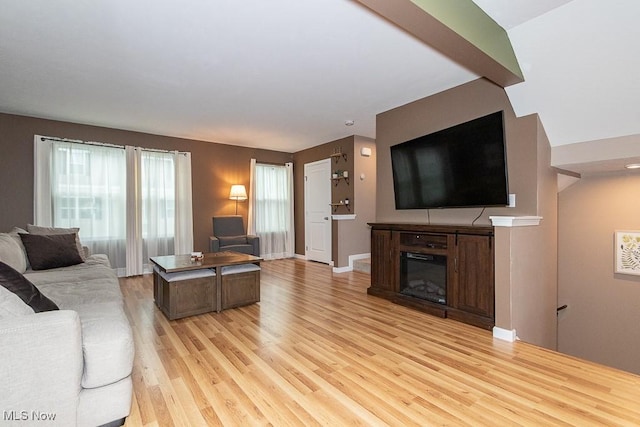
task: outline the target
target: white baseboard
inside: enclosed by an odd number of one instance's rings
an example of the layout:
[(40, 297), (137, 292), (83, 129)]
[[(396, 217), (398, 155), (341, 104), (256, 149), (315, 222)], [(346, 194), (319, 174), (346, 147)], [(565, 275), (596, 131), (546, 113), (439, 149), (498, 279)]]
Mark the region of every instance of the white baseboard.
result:
[(334, 267), (333, 270), (334, 273), (340, 273), (353, 271), (354, 260), (355, 261), (361, 259), (365, 259), (370, 258), (371, 254), (369, 253), (365, 253), (361, 254), (356, 254), (348, 256), (349, 262), (348, 266), (342, 267)]
[[(298, 254), (294, 254), (294, 258), (297, 259), (308, 261), (309, 261), (309, 258), (305, 255)], [(332, 267), (334, 266), (334, 262), (333, 260), (326, 264)]]
[(351, 255), (349, 257), (349, 264), (352, 265), (354, 260), (355, 261), (361, 259), (366, 259), (371, 257), (371, 254), (369, 253), (365, 253), (361, 254), (357, 254)]
[(518, 339), (515, 328), (514, 330), (508, 330), (501, 328), (497, 327), (493, 327), (493, 337), (499, 339), (510, 342), (514, 342)]

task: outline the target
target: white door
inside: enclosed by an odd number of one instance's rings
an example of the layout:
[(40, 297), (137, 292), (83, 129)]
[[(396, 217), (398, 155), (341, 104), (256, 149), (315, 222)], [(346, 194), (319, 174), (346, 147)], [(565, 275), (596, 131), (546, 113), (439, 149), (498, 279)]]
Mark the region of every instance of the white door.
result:
[(304, 164), (305, 183), (304, 187), (305, 213), (305, 253), (306, 259), (331, 264), (331, 238), (332, 234), (331, 209), (331, 159)]

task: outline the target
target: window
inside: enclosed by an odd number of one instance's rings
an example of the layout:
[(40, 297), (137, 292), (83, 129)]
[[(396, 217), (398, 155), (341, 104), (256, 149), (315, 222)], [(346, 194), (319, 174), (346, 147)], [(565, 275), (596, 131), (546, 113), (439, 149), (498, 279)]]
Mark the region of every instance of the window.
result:
[[(132, 147), (125, 148), (100, 144), (86, 144), (36, 136), (36, 225), (63, 227), (79, 227), (81, 241), (94, 253), (107, 253), (111, 264), (122, 275), (140, 274), (149, 269), (146, 260), (153, 256), (174, 254), (178, 246), (183, 254), (193, 250), (191, 199), (191, 170), (189, 153), (151, 151)], [(177, 211), (181, 211), (179, 228), (176, 222)]]
[(56, 156), (55, 155), (56, 169), (61, 176), (89, 176), (89, 171), (88, 166), (90, 163), (90, 150), (81, 148), (74, 148), (62, 146), (58, 146), (55, 150)]
[(62, 221), (69, 220), (102, 220), (102, 199), (93, 197), (59, 197), (57, 201), (58, 205), (58, 211), (60, 214), (60, 218)]
[(256, 224), (256, 232), (261, 233), (284, 232), (288, 230), (289, 221), (288, 214), (289, 200), (287, 178), (287, 170), (285, 166), (279, 166), (260, 164), (256, 164), (256, 208), (260, 215)]
[(253, 188), (254, 220), (255, 234), (260, 236), (261, 256), (266, 259), (280, 258), (293, 256), (294, 248), (293, 203), (293, 187), (292, 164), (281, 165), (255, 164), (253, 176), (254, 176)]
[(79, 227), (83, 243), (96, 250), (109, 251), (108, 241), (125, 240), (126, 225), (126, 162), (124, 150), (120, 148), (79, 144), (70, 142), (59, 141), (52, 144), (51, 180), (52, 184), (52, 225), (56, 227)]
[(174, 237), (175, 223), (175, 171), (173, 155), (169, 153), (143, 151), (141, 155), (142, 221), (142, 235), (144, 239), (156, 237), (169, 238)]

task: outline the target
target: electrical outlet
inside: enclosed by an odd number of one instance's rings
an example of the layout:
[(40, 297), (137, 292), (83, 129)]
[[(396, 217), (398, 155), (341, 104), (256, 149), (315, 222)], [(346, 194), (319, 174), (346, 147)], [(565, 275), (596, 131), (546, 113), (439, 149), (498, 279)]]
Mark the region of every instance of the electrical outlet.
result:
[(512, 193), (508, 195), (508, 203), (509, 201), (508, 207), (515, 207), (516, 205), (516, 195)]

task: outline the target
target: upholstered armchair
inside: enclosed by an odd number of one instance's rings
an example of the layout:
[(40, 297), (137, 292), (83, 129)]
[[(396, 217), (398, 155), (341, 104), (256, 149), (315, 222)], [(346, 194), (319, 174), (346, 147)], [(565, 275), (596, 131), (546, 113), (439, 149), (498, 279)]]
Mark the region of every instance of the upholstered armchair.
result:
[(247, 235), (244, 228), (242, 215), (230, 215), (228, 216), (217, 216), (213, 217), (213, 236), (210, 236), (210, 252), (229, 251), (234, 251), (256, 256), (260, 256), (260, 245), (258, 236), (251, 235)]

